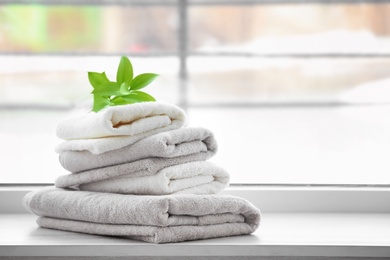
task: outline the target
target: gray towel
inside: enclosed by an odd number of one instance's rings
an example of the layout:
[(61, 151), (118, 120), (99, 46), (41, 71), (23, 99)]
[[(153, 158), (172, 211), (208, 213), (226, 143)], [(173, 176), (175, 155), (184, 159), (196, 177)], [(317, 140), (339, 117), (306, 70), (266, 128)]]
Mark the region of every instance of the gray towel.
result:
[(210, 153), (200, 153), (198, 154), (193, 154), (169, 158), (150, 158), (139, 160), (133, 162), (121, 164), (99, 168), (66, 175), (60, 176), (55, 180), (55, 186), (59, 188), (67, 188), (86, 183), (104, 180), (113, 177), (125, 175), (130, 175), (134, 177), (148, 176), (155, 175), (159, 171), (167, 167), (196, 161), (204, 161), (209, 159), (214, 154)]
[(154, 157), (169, 158), (193, 154), (198, 154), (200, 157), (202, 153), (209, 153), (209, 157), (215, 154), (217, 149), (217, 144), (211, 131), (204, 128), (197, 128), (187, 127), (157, 134), (141, 140), (131, 145), (118, 149), (95, 155), (88, 151), (69, 151), (61, 153), (59, 157), (61, 165), (67, 170), (74, 172), (78, 172), (93, 169), (136, 161), (142, 159)]
[[(165, 165), (180, 161), (175, 158), (163, 159), (159, 158), (146, 159), (130, 163), (112, 166), (89, 171), (61, 176), (57, 179), (55, 185), (59, 188), (65, 188), (74, 187), (83, 190), (88, 191), (107, 192), (125, 194), (148, 195), (162, 195), (183, 193), (200, 194), (216, 194), (226, 188), (229, 182), (229, 174), (222, 168), (210, 162), (204, 161), (200, 161), (185, 163), (164, 167)], [(151, 168), (152, 172), (147, 169)], [(182, 156), (185, 158), (189, 156)]]
[(148, 196), (126, 195), (57, 189), (50, 188), (28, 193), (23, 200), (25, 207), (40, 217), (36, 223), (41, 227), (93, 234), (128, 237), (133, 239), (156, 243), (164, 243), (249, 234), (256, 230), (260, 221), (260, 211), (249, 202), (241, 198), (224, 195), (199, 195), (185, 194), (166, 196)]

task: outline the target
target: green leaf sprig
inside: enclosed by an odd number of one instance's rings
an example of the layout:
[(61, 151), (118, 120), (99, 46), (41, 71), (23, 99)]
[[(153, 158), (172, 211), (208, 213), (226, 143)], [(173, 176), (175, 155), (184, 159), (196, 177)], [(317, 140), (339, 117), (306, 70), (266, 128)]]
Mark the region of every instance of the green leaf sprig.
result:
[(114, 106), (130, 104), (140, 102), (156, 101), (152, 96), (140, 90), (148, 85), (155, 80), (158, 75), (153, 73), (147, 73), (141, 74), (133, 78), (133, 67), (128, 57), (122, 56), (117, 71), (116, 82), (110, 81), (104, 72), (100, 73), (94, 72), (88, 72), (88, 79), (93, 88), (92, 92), (94, 99), (92, 111), (97, 112), (109, 106)]

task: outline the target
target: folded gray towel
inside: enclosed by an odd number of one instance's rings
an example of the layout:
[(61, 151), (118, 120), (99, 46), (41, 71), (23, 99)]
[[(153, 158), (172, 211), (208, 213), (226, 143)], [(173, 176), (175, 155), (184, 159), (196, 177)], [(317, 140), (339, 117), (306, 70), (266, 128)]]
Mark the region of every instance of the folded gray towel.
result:
[(241, 198), (224, 195), (201, 195), (183, 194), (171, 196), (148, 196), (126, 195), (57, 189), (50, 188), (28, 193), (23, 200), (24, 206), (40, 217), (36, 223), (41, 227), (93, 234), (128, 237), (133, 239), (156, 243), (165, 243), (248, 234), (256, 230), (260, 221), (260, 211), (249, 202)]
[[(183, 193), (200, 194), (216, 194), (226, 188), (229, 182), (229, 174), (222, 168), (210, 162), (204, 161), (198, 161), (163, 167), (165, 165), (180, 161), (175, 158), (163, 159), (159, 158), (146, 159), (130, 163), (101, 168), (94, 170), (61, 176), (56, 181), (55, 186), (61, 188), (66, 188), (73, 187), (87, 191), (107, 192), (125, 194), (150, 195), (162, 195)], [(148, 169), (151, 163), (157, 163), (157, 165), (152, 165), (151, 169), (155, 171), (153, 175)]]
[(91, 182), (99, 181), (114, 177), (126, 175), (130, 175), (133, 177), (138, 177), (155, 175), (159, 171), (167, 167), (196, 161), (207, 161), (213, 154), (211, 153), (200, 153), (168, 158), (150, 158), (139, 160), (133, 162), (121, 164), (99, 168), (75, 173), (59, 176), (55, 181), (55, 186), (59, 188), (69, 188)]
[(61, 153), (59, 157), (61, 165), (67, 170), (74, 172), (78, 172), (103, 167), (131, 162), (146, 158), (156, 157), (169, 158), (193, 154), (209, 153), (208, 158), (216, 153), (217, 148), (217, 144), (211, 131), (204, 128), (199, 128), (187, 127), (157, 134), (141, 140), (133, 144), (114, 150), (99, 154), (93, 154), (88, 151), (68, 151)]

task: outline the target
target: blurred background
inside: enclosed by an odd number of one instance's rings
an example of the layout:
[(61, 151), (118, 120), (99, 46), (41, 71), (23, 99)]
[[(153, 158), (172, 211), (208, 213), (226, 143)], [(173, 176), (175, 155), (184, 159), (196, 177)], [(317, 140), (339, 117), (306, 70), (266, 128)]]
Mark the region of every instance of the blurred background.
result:
[(128, 56), (132, 62), (136, 74), (151, 72), (161, 74), (159, 78), (144, 90), (160, 101), (175, 103), (184, 108), (189, 116), (189, 125), (206, 127), (214, 131), (220, 148), (216, 157), (211, 159), (231, 172), (232, 183), (260, 184), (389, 185), (390, 122), (390, 1), (368, 1), (224, 0), (119, 0), (49, 1), (0, 1), (0, 156), (2, 164), (0, 183), (52, 183), (57, 176), (66, 173), (60, 166), (53, 147), (62, 141), (55, 137), (55, 127), (59, 120), (70, 115), (89, 111), (92, 106), (92, 88), (88, 82), (87, 71), (106, 72), (109, 78), (114, 78), (121, 54)]

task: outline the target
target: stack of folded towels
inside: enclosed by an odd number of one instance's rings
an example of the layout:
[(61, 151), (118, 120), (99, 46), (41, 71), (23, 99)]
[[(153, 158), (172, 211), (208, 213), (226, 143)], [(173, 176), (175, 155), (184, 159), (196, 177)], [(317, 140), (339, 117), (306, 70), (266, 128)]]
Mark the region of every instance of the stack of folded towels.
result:
[(93, 234), (128, 237), (133, 239), (156, 243), (165, 243), (248, 234), (256, 230), (260, 220), (260, 211), (246, 200), (236, 197), (216, 194), (226, 188), (229, 182), (229, 174), (222, 168), (208, 161), (217, 152), (217, 144), (212, 132), (204, 128), (184, 127), (186, 120), (185, 112), (174, 105), (156, 102), (146, 102), (108, 108), (102, 111), (64, 120), (58, 125), (57, 136), (65, 141), (56, 147), (61, 165), (71, 173), (59, 177), (55, 182), (55, 188), (47, 188), (27, 194), (24, 199), (24, 206), (40, 217), (36, 220), (40, 227)]

